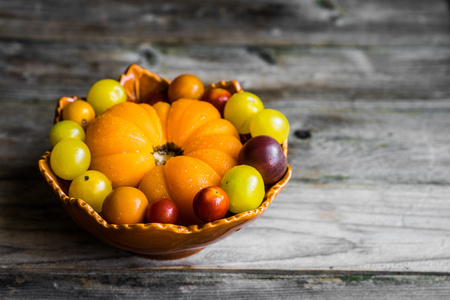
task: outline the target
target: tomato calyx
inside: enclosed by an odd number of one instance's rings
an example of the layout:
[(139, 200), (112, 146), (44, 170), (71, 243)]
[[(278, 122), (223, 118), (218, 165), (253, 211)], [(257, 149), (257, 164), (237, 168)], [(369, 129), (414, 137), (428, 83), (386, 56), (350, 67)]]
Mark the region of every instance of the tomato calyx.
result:
[(155, 159), (155, 164), (158, 165), (165, 165), (165, 164), (170, 158), (183, 155), (184, 152), (182, 148), (178, 146), (174, 143), (170, 142), (163, 145), (161, 145), (154, 147), (153, 155)]

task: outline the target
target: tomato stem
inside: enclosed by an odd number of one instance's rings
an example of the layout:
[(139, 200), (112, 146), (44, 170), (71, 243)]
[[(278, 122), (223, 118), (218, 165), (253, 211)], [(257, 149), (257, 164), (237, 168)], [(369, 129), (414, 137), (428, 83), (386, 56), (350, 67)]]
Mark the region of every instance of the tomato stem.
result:
[(154, 147), (153, 151), (153, 155), (155, 159), (155, 164), (158, 165), (163, 165), (172, 157), (183, 155), (183, 149), (172, 142), (161, 145)]

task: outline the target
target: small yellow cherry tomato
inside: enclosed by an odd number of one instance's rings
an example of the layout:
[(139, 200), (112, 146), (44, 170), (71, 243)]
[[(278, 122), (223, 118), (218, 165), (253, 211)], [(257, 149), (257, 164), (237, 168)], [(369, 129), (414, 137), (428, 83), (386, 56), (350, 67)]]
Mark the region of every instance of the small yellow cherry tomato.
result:
[(50, 155), (50, 165), (53, 172), (59, 177), (66, 180), (72, 180), (84, 172), (88, 170), (91, 160), (91, 155), (88, 147), (82, 140), (71, 138), (65, 138), (56, 144)]
[(259, 112), (264, 109), (264, 105), (260, 98), (254, 94), (249, 92), (240, 92), (232, 95), (229, 99), (225, 105), (224, 112), (224, 118), (232, 123), (236, 128), (240, 134), (250, 134), (250, 122), (253, 116)]
[(251, 118), (249, 129), (252, 137), (260, 136), (264, 135), (269, 136), (277, 140), (280, 145), (288, 138), (289, 134), (289, 123), (286, 117), (280, 112), (276, 110), (272, 109), (263, 109)]
[(232, 168), (226, 173), (221, 182), (220, 186), (228, 196), (229, 200), (229, 210), (233, 213), (239, 213), (255, 209), (259, 207), (263, 200), (265, 195), (265, 188), (262, 176), (254, 167), (246, 165), (239, 165)]
[(49, 140), (52, 147), (55, 147), (56, 144), (62, 140), (68, 138), (73, 138), (78, 139), (84, 142), (85, 140), (85, 131), (80, 125), (75, 122), (71, 120), (63, 120), (53, 125), (49, 133)]
[(127, 101), (127, 95), (125, 90), (123, 86), (117, 81), (113, 79), (103, 79), (96, 82), (90, 89), (87, 95), (87, 102), (92, 105), (97, 116), (104, 111), (116, 104)]
[(101, 211), (103, 202), (106, 197), (112, 190), (112, 184), (110, 180), (102, 173), (98, 171), (94, 170), (88, 170), (75, 178), (71, 183), (68, 191), (68, 195), (73, 198), (77, 198), (81, 199), (91, 206), (96, 212), (100, 213)]

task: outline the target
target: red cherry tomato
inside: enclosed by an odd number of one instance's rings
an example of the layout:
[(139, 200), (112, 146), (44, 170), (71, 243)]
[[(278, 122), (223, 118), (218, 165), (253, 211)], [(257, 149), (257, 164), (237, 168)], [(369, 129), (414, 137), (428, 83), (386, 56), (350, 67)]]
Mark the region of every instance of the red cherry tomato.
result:
[(211, 222), (223, 218), (226, 214), (228, 210), (229, 206), (229, 201), (227, 193), (224, 190), (217, 186), (211, 186), (203, 189), (198, 192), (194, 198), (193, 205), (194, 211), (198, 218), (206, 222)]
[(147, 213), (147, 221), (151, 223), (161, 223), (176, 224), (178, 217), (178, 209), (175, 203), (171, 200), (167, 198), (161, 198), (154, 201), (148, 206)]
[(208, 102), (212, 104), (216, 107), (223, 117), (223, 113), (225, 105), (228, 100), (232, 95), (229, 91), (221, 88), (212, 88), (205, 91), (202, 97), (202, 100)]

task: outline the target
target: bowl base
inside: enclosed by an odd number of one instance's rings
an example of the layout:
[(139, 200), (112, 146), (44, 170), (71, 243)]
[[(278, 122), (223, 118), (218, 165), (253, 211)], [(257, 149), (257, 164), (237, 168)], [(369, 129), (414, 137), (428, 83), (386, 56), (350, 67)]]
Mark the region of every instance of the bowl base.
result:
[(186, 250), (174, 253), (166, 254), (155, 254), (151, 255), (145, 254), (136, 254), (141, 257), (156, 260), (174, 260), (183, 258), (188, 257), (197, 253), (204, 249), (204, 246), (203, 248), (199, 248), (191, 250)]

